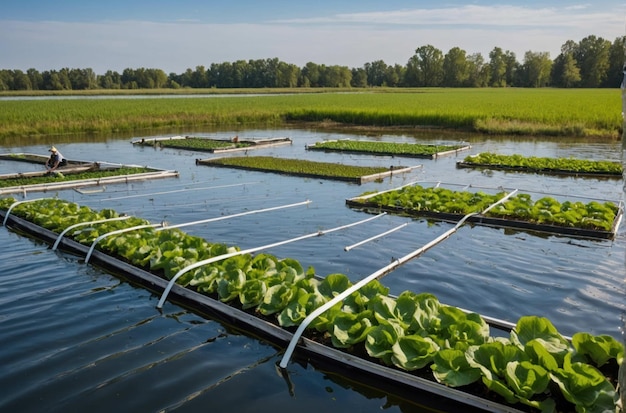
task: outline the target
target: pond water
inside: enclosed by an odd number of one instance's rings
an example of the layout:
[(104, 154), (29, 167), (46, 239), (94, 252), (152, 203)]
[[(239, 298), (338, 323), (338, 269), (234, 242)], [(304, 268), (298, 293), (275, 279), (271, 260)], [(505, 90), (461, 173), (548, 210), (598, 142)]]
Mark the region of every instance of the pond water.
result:
[[(294, 392), (275, 371), (283, 350), (167, 302), (161, 313), (155, 308), (159, 297), (128, 284), (75, 256), (51, 250), (48, 245), (2, 228), (0, 234), (0, 349), (0, 410), (25, 412), (110, 411), (210, 411), (266, 412), (372, 411), (409, 412), (426, 410), (416, 404), (352, 382), (306, 365), (292, 362), (288, 368)], [(56, 146), (69, 159), (126, 163), (178, 170), (180, 177), (107, 186), (96, 192), (67, 190), (27, 195), (31, 198), (55, 196), (97, 209), (110, 208), (157, 222), (180, 223), (308, 201), (312, 204), (186, 227), (185, 231), (208, 240), (251, 248), (359, 221), (371, 215), (345, 207), (345, 200), (367, 191), (388, 189), (417, 181), (446, 183), (488, 190), (501, 187), (531, 194), (534, 199), (548, 194), (560, 199), (622, 200), (623, 180), (591, 179), (457, 169), (454, 163), (469, 154), (487, 151), (543, 156), (622, 160), (621, 142), (542, 141), (533, 139), (487, 138), (445, 134), (386, 135), (370, 136), (300, 129), (260, 130), (210, 132), (196, 135), (218, 137), (291, 137), (294, 144), (251, 151), (247, 154), (376, 166), (423, 166), (408, 174), (361, 185), (317, 179), (309, 179), (196, 165), (196, 159), (218, 156), (200, 152), (132, 146), (129, 139), (75, 141)], [(549, 318), (564, 336), (583, 331), (622, 338), (624, 327), (624, 295), (626, 235), (622, 224), (615, 240), (587, 240), (466, 225), (445, 241), (381, 279), (394, 295), (406, 290), (434, 293), (442, 302), (513, 322), (523, 315), (540, 315)], [(340, 272), (357, 281), (436, 238), (453, 225), (388, 215), (362, 225), (267, 250), (276, 257), (293, 257), (322, 276)], [(433, 160), (308, 152), (305, 147), (319, 140), (347, 138), (407, 142), (453, 144), (464, 141), (473, 145), (469, 151)], [(48, 142), (3, 148), (5, 152), (47, 153)], [(348, 251), (344, 248), (406, 223), (407, 227)], [(0, 161), (0, 174), (18, 170), (15, 162)]]

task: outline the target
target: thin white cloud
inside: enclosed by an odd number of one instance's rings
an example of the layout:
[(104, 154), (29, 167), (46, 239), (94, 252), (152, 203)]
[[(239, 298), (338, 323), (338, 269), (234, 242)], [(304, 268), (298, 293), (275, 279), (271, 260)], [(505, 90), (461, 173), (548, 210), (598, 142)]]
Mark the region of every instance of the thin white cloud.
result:
[(269, 23), (290, 24), (364, 24), (420, 26), (424, 25), (481, 26), (501, 26), (534, 27), (550, 26), (555, 27), (570, 27), (578, 25), (592, 26), (612, 22), (623, 22), (623, 15), (614, 10), (599, 10), (592, 13), (584, 12), (587, 8), (584, 4), (560, 9), (555, 7), (543, 8), (533, 8), (510, 5), (483, 6), (471, 5), (465, 6), (433, 9), (408, 9), (376, 12), (339, 14), (321, 17), (274, 20)]

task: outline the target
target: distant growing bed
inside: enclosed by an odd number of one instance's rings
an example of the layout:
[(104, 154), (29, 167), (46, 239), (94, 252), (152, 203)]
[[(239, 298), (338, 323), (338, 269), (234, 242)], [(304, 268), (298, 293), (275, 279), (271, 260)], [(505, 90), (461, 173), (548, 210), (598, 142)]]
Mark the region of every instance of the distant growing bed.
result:
[[(221, 167), (226, 167), (277, 173), (290, 175), (362, 182), (365, 178), (370, 177), (381, 178), (398, 170), (381, 167), (353, 166), (341, 164), (311, 161), (296, 159), (279, 158), (262, 156), (250, 157), (231, 157), (197, 160), (197, 164)], [(405, 167), (399, 167), (401, 171)]]
[(599, 160), (600, 161), (568, 158), (528, 157), (518, 154), (504, 155), (486, 152), (475, 155), (468, 156), (461, 162), (457, 163), (457, 167), (511, 170), (520, 172), (539, 173), (547, 173), (588, 176), (601, 176), (622, 178), (623, 168), (621, 164), (613, 161)]
[(424, 144), (402, 143), (352, 140), (328, 140), (330, 141), (317, 142), (313, 145), (306, 147), (310, 150), (316, 150), (346, 152), (361, 153), (384, 155), (398, 155), (411, 157), (432, 158), (446, 154), (453, 153), (459, 150), (464, 150), (469, 149), (469, 145), (440, 145)]

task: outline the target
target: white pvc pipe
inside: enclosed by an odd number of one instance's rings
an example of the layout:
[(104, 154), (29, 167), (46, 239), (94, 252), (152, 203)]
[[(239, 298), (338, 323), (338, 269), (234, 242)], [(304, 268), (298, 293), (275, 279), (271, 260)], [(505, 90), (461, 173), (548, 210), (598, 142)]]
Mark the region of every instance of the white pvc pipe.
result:
[(404, 223), (392, 229), (377, 235), (356, 243), (349, 246), (344, 247), (344, 251), (348, 251), (359, 246), (371, 241), (377, 239), (394, 232), (408, 225), (408, 223)]
[(387, 213), (382, 213), (375, 216), (349, 224), (333, 228), (312, 233), (286, 240), (281, 241), (274, 243), (235, 252), (221, 255), (197, 262), (182, 269), (170, 280), (163, 293), (157, 305), (157, 308), (161, 309), (170, 291), (180, 277), (189, 271), (211, 263), (227, 259), (231, 257), (259, 251), (305, 239), (325, 234), (364, 223), (380, 217)]
[[(366, 285), (373, 280), (383, 276), (402, 264), (421, 254), (428, 249), (442, 241), (458, 230), (465, 222), (469, 218), (474, 215), (479, 215), (475, 212), (465, 215), (455, 226), (455, 227), (436, 238), (422, 247), (396, 260), (384, 267), (366, 277), (347, 289), (343, 292), (316, 309), (308, 315), (298, 327), (292, 338), (280, 363), (280, 367), (284, 369), (287, 365), (298, 341), (304, 331), (312, 321), (336, 304), (342, 301), (351, 294)], [(503, 202), (515, 193), (517, 189), (484, 210), (483, 213)]]
[(7, 211), (2, 225), (5, 226), (11, 211), (14, 207), (20, 204), (24, 203), (33, 202), (45, 199), (55, 199), (53, 198), (40, 198), (36, 199), (19, 201), (14, 202), (8, 209)]
[(235, 184), (216, 186), (210, 187), (192, 188), (188, 188), (175, 190), (158, 192), (146, 194), (141, 194), (131, 195), (119, 197), (105, 198), (100, 200), (100, 202), (116, 200), (133, 198), (150, 196), (168, 194), (182, 192), (192, 191), (196, 191), (210, 189), (216, 189), (225, 188), (250, 184), (251, 183), (239, 183)]
[(159, 231), (168, 229), (179, 228), (198, 224), (211, 222), (228, 219), (253, 214), (266, 212), (283, 209), (310, 204), (313, 201), (307, 200), (302, 202), (274, 207), (250, 211), (223, 216), (210, 218), (203, 220), (196, 221), (178, 224), (160, 228), (156, 229), (156, 231)]
[(97, 243), (103, 239), (111, 235), (114, 235), (132, 231), (135, 230), (147, 228), (152, 228), (164, 226), (164, 223), (157, 224), (146, 224), (117, 230), (106, 233), (99, 236), (94, 240), (87, 254), (85, 260), (86, 264), (89, 260)]
[(65, 234), (71, 230), (79, 227), (89, 225), (107, 222), (112, 221), (125, 220), (131, 218), (131, 216), (126, 215), (113, 218), (97, 220), (96, 221), (82, 222), (69, 226), (60, 233), (52, 247), (53, 251), (57, 249), (58, 245)]

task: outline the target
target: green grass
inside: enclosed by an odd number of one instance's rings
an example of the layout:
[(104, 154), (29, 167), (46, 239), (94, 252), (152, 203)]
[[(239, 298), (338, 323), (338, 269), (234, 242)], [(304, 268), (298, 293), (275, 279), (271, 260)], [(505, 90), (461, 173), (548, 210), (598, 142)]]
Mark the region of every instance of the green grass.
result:
[(371, 127), (433, 127), (494, 134), (512, 134), (538, 136), (597, 136), (619, 138), (622, 128), (620, 91), (615, 89), (436, 89), (393, 89), (355, 90), (351, 93), (300, 93), (264, 94), (257, 96), (195, 97), (94, 99), (14, 100), (0, 101), (0, 138), (19, 137), (54, 136), (72, 134), (102, 134), (203, 126), (229, 126), (264, 125), (281, 127), (290, 122), (312, 122)]

